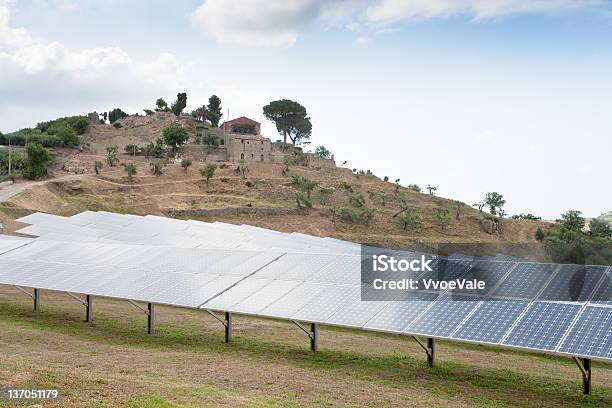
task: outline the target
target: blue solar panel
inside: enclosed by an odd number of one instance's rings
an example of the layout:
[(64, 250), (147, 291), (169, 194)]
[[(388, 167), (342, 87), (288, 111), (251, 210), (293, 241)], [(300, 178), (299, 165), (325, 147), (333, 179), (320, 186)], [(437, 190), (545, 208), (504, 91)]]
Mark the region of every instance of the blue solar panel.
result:
[(529, 302), (520, 300), (487, 300), (482, 302), (470, 317), (465, 321), (457, 332), (451, 337), (454, 338), (496, 344), (500, 342), (509, 329), (527, 306)]
[(381, 330), (397, 332), (403, 332), (408, 326), (424, 309), (430, 305), (430, 302), (436, 299), (438, 295), (436, 294), (420, 292), (422, 293), (414, 293), (408, 298), (411, 300), (395, 301), (391, 302), (366, 323), (364, 327), (377, 330)]
[(604, 277), (604, 281), (601, 283), (599, 287), (595, 292), (591, 300), (591, 303), (612, 305), (612, 272), (609, 271), (607, 275)]
[(587, 300), (598, 282), (606, 271), (606, 267), (602, 266), (568, 265), (562, 265), (560, 269), (553, 279), (552, 279), (538, 298), (540, 300), (571, 301), (583, 302)]
[(579, 356), (592, 356), (612, 359), (612, 308), (587, 306), (582, 313), (561, 346), (559, 351)]
[(481, 290), (477, 289), (476, 290), (460, 289), (453, 290), (453, 293), (470, 294), (474, 294), (483, 295), (490, 292), (515, 264), (513, 263), (506, 262), (484, 261), (480, 260), (475, 262), (471, 269), (461, 277), (470, 280), (475, 279), (479, 281), (485, 282), (485, 288)]
[(412, 324), (405, 330), (405, 333), (436, 336), (439, 337), (448, 337), (459, 325), (468, 314), (475, 308), (479, 301), (473, 297), (464, 297), (454, 296), (453, 298), (447, 297), (438, 300), (428, 309)]
[(562, 303), (534, 302), (530, 307), (502, 344), (507, 345), (542, 350), (554, 351), (575, 317), (581, 306), (576, 304)]
[(509, 274), (493, 292), (493, 296), (500, 296), (524, 299), (533, 299), (553, 273), (558, 266), (557, 264), (519, 263)]

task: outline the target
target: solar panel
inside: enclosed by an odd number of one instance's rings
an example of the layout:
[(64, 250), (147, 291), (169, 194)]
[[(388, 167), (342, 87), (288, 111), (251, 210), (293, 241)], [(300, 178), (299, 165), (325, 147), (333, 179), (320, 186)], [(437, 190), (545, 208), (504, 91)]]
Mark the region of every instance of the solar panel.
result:
[(323, 323), (327, 321), (332, 314), (336, 312), (347, 299), (351, 299), (360, 298), (361, 292), (359, 286), (344, 286), (334, 285), (329, 289), (313, 299), (305, 305), (290, 318), (297, 320), (319, 323)]
[(400, 333), (404, 331), (420, 314), (425, 309), (438, 297), (438, 294), (423, 292), (415, 292), (407, 300), (390, 302), (367, 322), (363, 327), (368, 329), (386, 331)]
[(452, 338), (467, 340), (484, 343), (498, 344), (513, 324), (528, 305), (530, 302), (518, 300), (483, 300), (452, 336)]
[(502, 343), (506, 345), (539, 350), (554, 351), (580, 309), (580, 305), (567, 303), (534, 302), (527, 310), (517, 324)]
[(602, 267), (579, 265), (561, 265), (559, 271), (549, 283), (538, 298), (540, 300), (573, 301), (584, 302), (588, 300), (596, 285), (605, 273), (607, 267)]
[(494, 291), (492, 295), (499, 296), (510, 297), (524, 299), (533, 299), (538, 293), (552, 275), (559, 265), (555, 264), (519, 263), (507, 276)]
[(581, 314), (560, 347), (558, 351), (578, 356), (594, 356), (603, 358), (612, 359), (612, 308), (602, 307), (587, 306)]
[[(367, 285), (362, 289), (360, 246), (354, 243), (296, 233), (283, 233), (252, 226), (177, 220), (153, 216), (124, 215), (101, 212), (85, 212), (69, 218), (42, 214), (23, 217), (33, 225), (25, 230), (38, 232), (44, 237), (35, 240), (0, 237), (0, 283), (187, 307), (233, 312), (380, 331), (446, 338), (607, 359), (611, 359), (610, 320), (612, 282), (606, 267), (529, 263), (513, 257), (499, 256), (485, 259), (457, 254), (448, 258), (437, 257), (432, 272), (415, 272), (414, 277), (448, 280), (459, 278), (485, 280), (487, 289), (476, 291), (464, 289), (440, 293), (397, 290), (395, 301), (364, 301), (361, 296), (375, 290)], [(408, 257), (433, 256), (414, 252), (401, 254)]]
[(332, 286), (328, 284), (306, 283), (301, 283), (292, 290), (273, 302), (259, 313), (266, 316), (275, 317), (290, 318), (317, 296), (321, 295), (324, 291), (329, 290)]
[(405, 331), (406, 333), (442, 337), (448, 337), (458, 327), (465, 317), (477, 306), (479, 299), (474, 297), (460, 296), (444, 296), (431, 304), (431, 306), (422, 313), (420, 317), (409, 326)]

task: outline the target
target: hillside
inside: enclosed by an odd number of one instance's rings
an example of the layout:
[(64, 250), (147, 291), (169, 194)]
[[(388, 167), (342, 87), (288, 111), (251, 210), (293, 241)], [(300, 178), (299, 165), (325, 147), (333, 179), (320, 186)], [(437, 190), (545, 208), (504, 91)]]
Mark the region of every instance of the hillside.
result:
[[(191, 139), (163, 169), (163, 174), (156, 176), (150, 172), (150, 160), (142, 156), (133, 157), (123, 152), (128, 143), (143, 146), (160, 138), (163, 129), (177, 120), (175, 116), (169, 113), (157, 113), (150, 116), (131, 116), (120, 120), (121, 128), (102, 124), (91, 125), (81, 137), (82, 150), (63, 148), (53, 169), (51, 182), (38, 185), (11, 198), (2, 207), (2, 217), (9, 232), (16, 228), (10, 220), (29, 211), (42, 211), (57, 214), (68, 215), (88, 209), (145, 214), (156, 214), (251, 224), (283, 231), (297, 231), (319, 236), (329, 236), (358, 242), (404, 247), (411, 242), (534, 242), (533, 235), (540, 222), (504, 219), (500, 224), (500, 232), (492, 234), (481, 231), (480, 220), (485, 216), (467, 204), (457, 219), (452, 200), (415, 192), (372, 175), (359, 175), (346, 168), (317, 168), (292, 165), (287, 173), (284, 165), (277, 163), (248, 163), (248, 171), (243, 177), (237, 170), (238, 163), (218, 163), (214, 176), (207, 185), (198, 170), (206, 165), (206, 146), (194, 144), (197, 122), (185, 116), (178, 120), (188, 131)], [(292, 183), (292, 177), (297, 175), (320, 183), (312, 192), (313, 210), (298, 210), (296, 203), (296, 188)], [(106, 163), (98, 176), (94, 172), (94, 161), (105, 161), (106, 146), (118, 146), (120, 163), (135, 162), (136, 173), (131, 181), (121, 164), (110, 167)], [(340, 217), (341, 209), (354, 207), (354, 198), (360, 194), (365, 200), (365, 207), (375, 210), (369, 223), (355, 222)], [(407, 206), (416, 207), (420, 217), (419, 226), (405, 230), (396, 214)], [(439, 207), (449, 209), (449, 221), (446, 226), (436, 216)], [(193, 164), (186, 172), (180, 166), (181, 158), (193, 158)], [(327, 197), (320, 192), (320, 187), (333, 187), (334, 193)], [(69, 180), (52, 181), (71, 174), (77, 174)]]

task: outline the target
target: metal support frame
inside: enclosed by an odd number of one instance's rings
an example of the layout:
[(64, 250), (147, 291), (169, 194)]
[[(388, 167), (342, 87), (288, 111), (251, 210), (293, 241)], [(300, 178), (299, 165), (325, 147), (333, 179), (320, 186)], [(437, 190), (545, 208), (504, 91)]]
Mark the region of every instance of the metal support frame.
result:
[(142, 311), (146, 316), (147, 314), (147, 333), (149, 334), (153, 334), (154, 330), (154, 304), (150, 303), (147, 303), (147, 308), (145, 309), (135, 302), (131, 300), (127, 301), (134, 306)]
[(582, 358), (572, 357), (576, 363), (582, 374), (583, 380), (583, 394), (587, 395), (591, 394), (591, 384), (592, 374), (591, 363), (591, 359), (586, 358)]
[(148, 303), (147, 306), (147, 333), (151, 335), (154, 331), (155, 315), (154, 308), (154, 304), (152, 303)]
[(81, 299), (79, 296), (74, 294), (70, 292), (65, 292), (66, 294), (75, 299), (85, 306), (86, 308), (85, 318), (85, 322), (89, 323), (92, 322), (93, 318), (93, 296), (89, 295), (86, 295), (85, 300)]
[(427, 356), (427, 362), (429, 367), (433, 367), (435, 359), (435, 343), (434, 338), (427, 338), (427, 345), (426, 345), (417, 337), (416, 336), (412, 336), (415, 340), (423, 349), (426, 352)]
[(310, 349), (314, 352), (318, 351), (318, 323), (310, 323), (310, 329), (308, 329), (301, 324), (297, 321), (292, 321), (295, 325), (307, 334), (310, 340)]
[(40, 289), (35, 288), (34, 290), (33, 299), (33, 307), (34, 311), (36, 311), (40, 310)]
[(207, 314), (208, 313), (217, 320), (223, 325), (225, 330), (225, 334), (224, 339), (225, 343), (231, 343), (233, 336), (233, 317), (231, 312), (225, 312), (224, 319), (220, 317), (212, 311), (206, 309)]

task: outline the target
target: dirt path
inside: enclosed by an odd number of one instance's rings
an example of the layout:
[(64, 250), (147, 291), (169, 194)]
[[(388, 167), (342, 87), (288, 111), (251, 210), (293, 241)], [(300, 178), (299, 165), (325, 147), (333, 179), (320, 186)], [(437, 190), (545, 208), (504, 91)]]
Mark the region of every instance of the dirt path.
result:
[(73, 180), (76, 179), (80, 179), (89, 175), (79, 174), (81, 175), (70, 175), (39, 181), (32, 181), (16, 183), (6, 187), (0, 190), (0, 202), (6, 201), (18, 194), (33, 187), (47, 184), (52, 182)]

